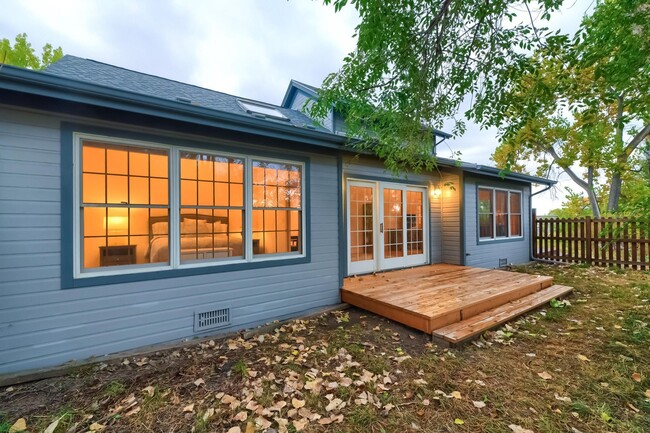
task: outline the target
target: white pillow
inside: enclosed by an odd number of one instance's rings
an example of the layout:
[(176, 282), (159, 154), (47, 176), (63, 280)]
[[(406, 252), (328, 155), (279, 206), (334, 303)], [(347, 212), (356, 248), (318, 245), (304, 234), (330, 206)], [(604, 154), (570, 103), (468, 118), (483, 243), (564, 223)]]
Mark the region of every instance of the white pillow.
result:
[(152, 231), (154, 235), (164, 235), (168, 234), (168, 222), (160, 222), (152, 224)]

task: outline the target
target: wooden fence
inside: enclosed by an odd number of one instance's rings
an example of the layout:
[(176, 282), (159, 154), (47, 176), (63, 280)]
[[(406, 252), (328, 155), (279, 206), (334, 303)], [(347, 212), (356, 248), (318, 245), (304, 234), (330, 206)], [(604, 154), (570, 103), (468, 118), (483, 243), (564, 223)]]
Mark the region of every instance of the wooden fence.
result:
[(589, 217), (569, 219), (548, 217), (538, 218), (533, 211), (533, 258), (570, 263), (586, 263), (599, 266), (616, 266), (644, 270), (650, 270), (650, 229), (648, 225), (622, 218), (595, 218)]

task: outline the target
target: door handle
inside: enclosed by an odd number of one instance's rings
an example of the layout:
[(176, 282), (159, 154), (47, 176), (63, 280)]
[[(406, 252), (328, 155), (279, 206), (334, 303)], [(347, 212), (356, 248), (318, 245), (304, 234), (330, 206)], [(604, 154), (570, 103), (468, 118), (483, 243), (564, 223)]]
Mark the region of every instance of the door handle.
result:
[(384, 231), (384, 224), (382, 223), (380, 223), (380, 233), (383, 233)]

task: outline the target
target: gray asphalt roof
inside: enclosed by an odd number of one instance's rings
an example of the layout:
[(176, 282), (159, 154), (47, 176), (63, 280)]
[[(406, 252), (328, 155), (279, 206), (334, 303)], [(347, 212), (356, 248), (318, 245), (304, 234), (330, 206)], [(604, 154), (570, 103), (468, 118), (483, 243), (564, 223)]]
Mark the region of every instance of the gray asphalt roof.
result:
[[(135, 71), (92, 60), (69, 55), (65, 56), (45, 69), (46, 73), (103, 86), (169, 100), (185, 102), (220, 111), (244, 116), (255, 117), (239, 105), (238, 100), (249, 101), (277, 109), (286, 117), (293, 126), (328, 132), (328, 130), (319, 126), (309, 117), (299, 111), (245, 98), (240, 98), (236, 96), (168, 79)], [(266, 118), (270, 123), (287, 122), (270, 118)]]

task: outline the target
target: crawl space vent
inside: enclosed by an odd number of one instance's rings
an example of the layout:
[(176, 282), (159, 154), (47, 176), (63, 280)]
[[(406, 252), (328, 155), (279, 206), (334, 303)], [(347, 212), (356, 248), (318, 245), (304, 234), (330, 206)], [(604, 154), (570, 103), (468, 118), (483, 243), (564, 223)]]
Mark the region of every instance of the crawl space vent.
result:
[(508, 259), (506, 258), (499, 258), (499, 268), (508, 266)]
[(195, 311), (194, 316), (194, 332), (200, 332), (225, 327), (230, 325), (230, 308), (212, 308), (208, 309), (205, 309), (201, 311)]

